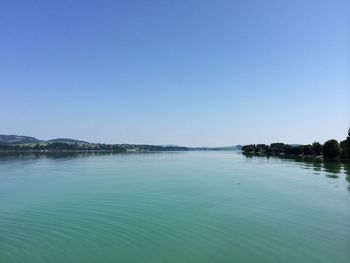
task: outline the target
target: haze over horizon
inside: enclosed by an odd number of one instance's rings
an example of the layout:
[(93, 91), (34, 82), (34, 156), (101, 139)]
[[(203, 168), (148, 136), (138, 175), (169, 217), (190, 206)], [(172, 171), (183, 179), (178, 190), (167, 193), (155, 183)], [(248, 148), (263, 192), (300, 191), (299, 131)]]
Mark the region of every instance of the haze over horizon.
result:
[(350, 125), (350, 32), (350, 2), (345, 0), (325, 1), (192, 1), (77, 1), (45, 1), (2, 1), (0, 11), (0, 114), (0, 134), (13, 134), (31, 136), (44, 140), (63, 137), (99, 143), (170, 144), (189, 146), (224, 146), (240, 144), (281, 142), (302, 144), (331, 139), (344, 140)]

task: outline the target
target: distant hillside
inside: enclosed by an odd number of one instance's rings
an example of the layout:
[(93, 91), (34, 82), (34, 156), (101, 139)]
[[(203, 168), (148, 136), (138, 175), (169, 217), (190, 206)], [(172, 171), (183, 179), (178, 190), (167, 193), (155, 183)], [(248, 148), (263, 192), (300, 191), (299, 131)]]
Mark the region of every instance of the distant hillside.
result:
[(36, 138), (27, 136), (13, 135), (0, 135), (0, 143), (5, 144), (26, 144), (41, 143), (42, 141)]
[(226, 151), (241, 150), (241, 145), (234, 146), (218, 147), (185, 147), (173, 145), (154, 145), (112, 144), (94, 143), (68, 138), (59, 138), (47, 140), (41, 140), (33, 137), (16, 135), (0, 135), (0, 152), (3, 151), (42, 151), (100, 151), (123, 152), (137, 152), (160, 151), (214, 151)]
[(88, 142), (66, 138), (60, 138), (52, 139), (47, 141), (38, 139), (33, 137), (17, 135), (0, 135), (0, 144), (28, 144), (47, 143), (60, 143), (75, 144), (73, 143), (82, 144), (87, 144)]
[(68, 138), (55, 138), (57, 139), (53, 139), (46, 141), (49, 143), (65, 143), (72, 144), (76, 143), (81, 144), (88, 144), (88, 142), (84, 141), (77, 140)]

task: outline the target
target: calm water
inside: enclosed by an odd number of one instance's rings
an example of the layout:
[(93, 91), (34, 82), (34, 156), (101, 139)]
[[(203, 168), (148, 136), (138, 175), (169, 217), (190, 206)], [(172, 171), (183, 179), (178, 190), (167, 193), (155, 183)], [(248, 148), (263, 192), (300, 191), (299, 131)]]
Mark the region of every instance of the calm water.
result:
[(0, 156), (0, 263), (15, 262), (65, 262), (162, 262), (308, 262), (350, 262), (350, 193), (349, 188), (350, 166), (336, 163), (302, 162), (272, 158), (249, 158), (230, 152), (181, 152), (173, 153), (67, 156)]

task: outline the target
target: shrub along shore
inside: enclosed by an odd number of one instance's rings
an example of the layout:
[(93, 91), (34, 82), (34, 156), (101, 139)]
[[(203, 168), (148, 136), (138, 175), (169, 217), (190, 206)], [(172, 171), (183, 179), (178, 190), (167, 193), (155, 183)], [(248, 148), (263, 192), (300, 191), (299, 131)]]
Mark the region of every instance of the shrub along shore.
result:
[(246, 155), (268, 155), (266, 156), (274, 155), (283, 156), (306, 157), (324, 159), (346, 160), (350, 160), (350, 127), (349, 129), (347, 138), (339, 143), (337, 140), (333, 139), (326, 141), (323, 145), (318, 142), (306, 145), (293, 145), (281, 143), (273, 143), (269, 145), (263, 144), (256, 144), (244, 145), (242, 148), (242, 153)]

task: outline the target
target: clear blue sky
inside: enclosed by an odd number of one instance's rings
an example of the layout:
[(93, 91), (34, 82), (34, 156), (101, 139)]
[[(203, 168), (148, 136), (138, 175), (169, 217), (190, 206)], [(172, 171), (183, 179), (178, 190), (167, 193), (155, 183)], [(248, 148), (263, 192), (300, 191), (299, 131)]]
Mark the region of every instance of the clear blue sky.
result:
[(0, 8), (0, 134), (20, 134), (46, 139), (58, 137), (69, 137), (95, 142), (120, 143), (175, 144), (193, 146), (214, 146), (282, 141), (288, 143), (308, 143), (318, 140), (322, 142), (329, 138), (345, 139), (350, 122), (350, 6), (347, 0), (233, 1), (179, 1), (46, 1), (29, 1), (1, 0)]

